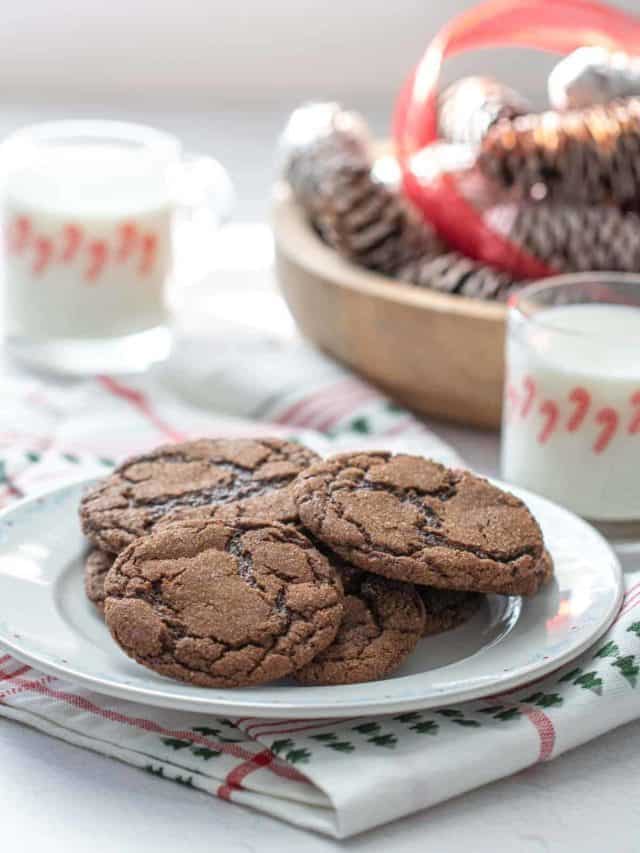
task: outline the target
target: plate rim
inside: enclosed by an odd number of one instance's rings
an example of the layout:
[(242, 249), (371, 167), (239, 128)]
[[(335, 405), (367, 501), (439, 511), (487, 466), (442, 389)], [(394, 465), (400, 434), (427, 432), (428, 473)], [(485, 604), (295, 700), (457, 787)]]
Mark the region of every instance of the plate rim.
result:
[[(501, 675), (489, 684), (432, 694), (432, 697), (409, 697), (402, 699), (390, 699), (384, 696), (360, 699), (351, 697), (336, 700), (336, 704), (327, 705), (326, 701), (302, 706), (294, 702), (259, 699), (252, 700), (250, 691), (240, 702), (235, 696), (213, 698), (205, 691), (181, 698), (164, 692), (161, 687), (148, 687), (118, 683), (77, 670), (73, 666), (52, 662), (42, 653), (25, 650), (0, 627), (0, 647), (6, 649), (18, 660), (43, 672), (92, 690), (101, 695), (166, 709), (233, 716), (248, 716), (258, 719), (278, 719), (288, 715), (298, 718), (345, 719), (367, 715), (379, 716), (413, 710), (424, 710), (482, 699), (521, 688), (560, 669), (596, 643), (613, 624), (624, 599), (624, 573), (619, 559), (612, 547), (597, 529), (569, 510), (531, 491), (510, 485), (491, 477), (490, 481), (501, 488), (514, 489), (525, 499), (529, 495), (567, 514), (592, 531), (610, 553), (617, 595), (597, 628), (564, 652), (549, 659), (532, 661), (507, 674)], [(53, 489), (42, 490), (12, 504), (0, 512), (0, 522), (31, 504), (66, 490), (90, 484), (100, 478), (94, 476), (66, 479)], [(336, 685), (331, 688), (343, 691), (357, 685)], [(414, 674), (400, 677), (396, 681), (416, 678)]]

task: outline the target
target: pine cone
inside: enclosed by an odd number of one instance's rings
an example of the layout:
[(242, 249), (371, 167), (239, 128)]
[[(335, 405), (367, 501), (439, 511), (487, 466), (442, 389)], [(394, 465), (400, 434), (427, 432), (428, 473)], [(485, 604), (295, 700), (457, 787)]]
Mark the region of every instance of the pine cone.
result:
[(624, 213), (615, 208), (603, 206), (594, 207), (539, 203), (522, 205), (504, 205), (491, 209), (485, 216), (490, 226), (554, 268), (563, 272), (598, 270), (640, 272), (640, 216), (634, 213)]
[[(433, 231), (397, 192), (374, 178), (372, 174), (372, 158), (368, 143), (357, 128), (362, 126), (354, 117), (332, 105), (325, 112), (325, 121), (315, 122), (315, 131), (305, 144), (291, 149), (284, 169), (295, 196), (324, 240), (344, 256), (366, 268), (392, 276), (398, 267), (412, 258), (442, 251), (442, 244)], [(313, 106), (296, 111), (291, 121), (304, 122), (304, 110), (313, 111), (318, 107)]]
[(516, 189), (521, 197), (588, 204), (613, 204), (626, 209), (640, 207), (640, 98), (630, 98), (586, 109), (559, 113), (553, 111), (500, 120), (489, 131), (483, 140), (478, 161), (479, 168), (488, 178), (503, 187)]
[(510, 119), (530, 112), (530, 106), (524, 97), (509, 87), (490, 77), (476, 76), (468, 76), (447, 87), (439, 98), (438, 109), (439, 134), (444, 140), (474, 147), (479, 145), (489, 129), (499, 120), (503, 118)]
[(504, 301), (513, 290), (515, 283), (509, 275), (465, 256), (457, 252), (451, 252), (434, 257), (428, 256), (410, 261), (399, 269), (396, 274), (399, 279), (411, 284), (445, 293), (462, 295), (479, 299)]
[(333, 190), (332, 180), (343, 173), (368, 174), (372, 160), (371, 141), (365, 124), (357, 114), (343, 110), (337, 103), (318, 103), (304, 106), (293, 112), (281, 137), (280, 150), (284, 162), (282, 172), (290, 185), (297, 200), (308, 214), (312, 215), (323, 206), (327, 197)]

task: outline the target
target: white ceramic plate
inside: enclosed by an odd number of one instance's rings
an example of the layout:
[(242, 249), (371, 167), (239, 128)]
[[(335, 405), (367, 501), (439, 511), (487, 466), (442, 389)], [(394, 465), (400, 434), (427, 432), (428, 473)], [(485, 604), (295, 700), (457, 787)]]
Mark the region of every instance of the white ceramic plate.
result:
[(0, 517), (0, 643), (21, 661), (104, 694), (164, 707), (220, 714), (257, 717), (338, 717), (388, 713), (436, 706), (491, 695), (531, 681), (571, 660), (601, 636), (611, 623), (620, 607), (623, 591), (621, 569), (615, 556), (598, 532), (572, 514), (537, 496), (518, 490), (540, 522), (555, 563), (556, 579), (532, 600), (489, 596), (481, 611), (465, 625), (442, 636), (423, 640), (402, 669), (386, 680), (349, 686), (304, 687), (284, 682), (254, 688), (225, 690), (191, 687), (155, 674), (127, 658), (111, 639), (106, 626), (85, 597), (83, 587), (83, 561), (87, 548), (77, 520), (78, 501), (89, 481), (84, 480), (17, 504)]

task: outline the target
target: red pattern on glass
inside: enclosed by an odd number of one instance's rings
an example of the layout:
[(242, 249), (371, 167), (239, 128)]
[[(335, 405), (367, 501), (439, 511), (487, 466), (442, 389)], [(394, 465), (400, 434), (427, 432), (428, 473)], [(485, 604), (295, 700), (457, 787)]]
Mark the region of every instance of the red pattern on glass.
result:
[[(584, 427), (595, 424), (599, 430), (591, 449), (596, 454), (601, 454), (606, 450), (614, 439), (619, 429), (626, 424), (626, 434), (631, 435), (640, 435), (640, 389), (629, 398), (628, 408), (621, 411), (611, 406), (604, 406), (597, 410), (593, 417), (588, 417), (593, 405), (593, 395), (585, 388), (577, 385), (562, 402), (549, 397), (543, 400), (537, 410), (545, 419), (535, 439), (541, 444), (547, 443), (558, 428), (561, 415), (564, 419), (566, 400), (573, 404), (573, 409), (566, 422), (566, 432), (577, 433)], [(508, 381), (505, 388), (506, 418), (510, 421), (513, 415), (518, 415), (520, 420), (524, 420), (531, 414), (535, 400), (539, 395), (540, 390), (531, 376), (525, 375), (519, 381), (513, 380)], [(524, 396), (518, 391), (518, 387), (524, 388)]]
[(14, 253), (20, 253), (26, 249), (31, 233), (31, 222), (29, 218), (25, 216), (18, 216), (12, 223), (8, 230), (8, 238), (7, 243), (9, 252)]
[(637, 391), (631, 396), (630, 403), (632, 407), (636, 408), (636, 412), (633, 416), (629, 424), (628, 431), (629, 435), (634, 435), (640, 432), (640, 391)]
[(107, 261), (108, 253), (108, 247), (106, 241), (102, 240), (96, 240), (89, 243), (87, 247), (87, 251), (89, 259), (85, 274), (85, 279), (90, 282), (95, 282), (100, 275)]
[(588, 412), (591, 402), (591, 396), (588, 390), (582, 387), (576, 387), (571, 392), (569, 396), (569, 401), (575, 404), (574, 410), (567, 423), (567, 431), (572, 432), (578, 430), (583, 423)]
[(521, 417), (526, 418), (531, 411), (537, 390), (535, 381), (529, 376), (525, 376), (523, 380), (523, 385), (525, 393), (521, 409)]
[(138, 229), (135, 223), (131, 222), (126, 222), (119, 227), (118, 232), (118, 247), (116, 253), (116, 260), (121, 263), (127, 261), (134, 251), (138, 238)]
[(81, 272), (83, 279), (92, 284), (96, 283), (110, 261), (123, 262), (138, 253), (137, 272), (141, 277), (150, 274), (155, 264), (158, 251), (159, 239), (156, 233), (146, 233), (141, 238), (138, 226), (132, 222), (124, 223), (117, 231), (113, 240), (101, 239), (91, 239), (77, 223), (66, 223), (58, 234), (52, 236), (35, 233), (32, 221), (27, 216), (17, 216), (6, 228), (6, 242), (8, 254), (20, 254), (28, 248), (34, 252), (28, 258), (33, 276), (41, 276), (54, 263), (71, 265), (79, 259), (82, 265)]
[(602, 429), (593, 447), (594, 453), (599, 454), (605, 450), (615, 435), (618, 427), (619, 420), (619, 416), (616, 410), (610, 407), (604, 407), (596, 414), (596, 421), (598, 425), (602, 425)]
[(157, 235), (153, 234), (144, 234), (142, 237), (142, 256), (139, 268), (139, 273), (142, 275), (146, 275), (150, 273), (154, 265), (156, 256), (158, 241)]
[(49, 237), (41, 236), (36, 236), (33, 241), (34, 253), (34, 257), (31, 268), (34, 276), (38, 276), (44, 273), (52, 260), (54, 249), (53, 241)]
[(72, 223), (65, 226), (63, 229), (62, 241), (63, 245), (61, 256), (62, 263), (71, 263), (77, 255), (83, 238), (83, 231), (81, 227)]
[(540, 406), (540, 412), (545, 419), (542, 428), (537, 437), (539, 443), (544, 444), (547, 442), (557, 427), (559, 416), (559, 408), (557, 403), (552, 400), (544, 400)]

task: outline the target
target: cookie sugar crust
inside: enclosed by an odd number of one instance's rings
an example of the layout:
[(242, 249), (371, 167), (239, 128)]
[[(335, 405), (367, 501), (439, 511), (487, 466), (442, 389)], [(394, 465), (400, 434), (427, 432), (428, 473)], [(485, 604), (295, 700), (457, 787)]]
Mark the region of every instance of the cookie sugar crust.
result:
[(317, 538), (358, 568), (395, 579), (446, 589), (528, 595), (536, 592), (543, 581), (543, 538), (538, 524), (522, 501), (470, 472), (450, 469), (421, 457), (383, 452), (342, 453), (310, 467), (294, 483), (294, 493), (301, 521)]
[(425, 620), (424, 606), (415, 586), (351, 569), (341, 572), (345, 593), (343, 620), (334, 642), (307, 665), (295, 673), (296, 680), (306, 685), (331, 685), (364, 682), (383, 678), (399, 667), (415, 647), (423, 633)]
[(164, 446), (126, 461), (84, 496), (79, 507), (83, 531), (94, 545), (102, 550), (117, 554), (137, 537), (147, 534), (163, 519), (187, 517), (199, 509), (210, 509), (232, 502), (263, 496), (286, 487), (305, 468), (319, 458), (314, 452), (297, 444), (276, 438), (259, 439), (202, 439)]
[(291, 526), (244, 521), (228, 525), (213, 522), (201, 523), (181, 520), (132, 543), (116, 560), (105, 581), (105, 619), (114, 639), (130, 657), (160, 674), (204, 687), (238, 687), (259, 684), (279, 678), (306, 664), (334, 640), (343, 615), (343, 589), (337, 572), (309, 541)]

